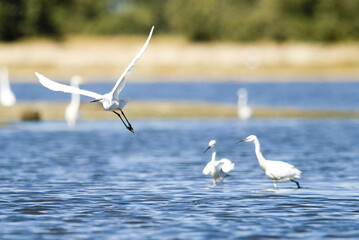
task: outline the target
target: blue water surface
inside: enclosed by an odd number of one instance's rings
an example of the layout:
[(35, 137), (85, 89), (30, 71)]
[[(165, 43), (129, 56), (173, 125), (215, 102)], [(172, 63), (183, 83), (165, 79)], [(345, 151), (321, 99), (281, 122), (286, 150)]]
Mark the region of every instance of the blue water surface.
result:
[[(291, 83), (248, 83), (228, 82), (212, 83), (214, 82), (162, 83), (132, 83), (129, 81), (121, 94), (121, 97), (129, 97), (133, 100), (148, 101), (179, 101), (202, 102), (211, 102), (233, 104), (237, 104), (237, 90), (240, 88), (247, 88), (249, 97), (248, 103), (251, 105), (260, 106), (289, 107), (309, 109), (344, 110), (350, 110), (355, 111), (359, 110), (359, 82), (307, 82), (301, 83), (297, 82)], [(70, 97), (68, 94), (50, 91), (38, 83), (36, 84), (17, 83), (12, 85), (12, 88), (19, 101), (69, 101)], [(110, 91), (115, 83), (92, 83), (82, 85), (81, 88), (97, 92), (102, 94)], [(89, 101), (89, 98), (83, 96), (82, 101)]]
[[(136, 134), (128, 132), (119, 121), (93, 121), (79, 122), (76, 131), (69, 131), (65, 122), (40, 122), (16, 123), (0, 128), (0, 239), (269, 239), (359, 239), (359, 160), (359, 148), (355, 146), (359, 135), (359, 121), (343, 119), (318, 119), (314, 120), (292, 119), (253, 120), (245, 122), (233, 120), (145, 120), (132, 121)], [(278, 183), (279, 190), (274, 191), (272, 182), (267, 178), (258, 165), (252, 143), (235, 143), (251, 134), (257, 134), (263, 154), (268, 159), (285, 161), (294, 165), (303, 172), (299, 181), (303, 188), (297, 190), (294, 183), (287, 182)], [(202, 170), (211, 157), (211, 152), (203, 153), (210, 139), (217, 139), (217, 158), (230, 158), (235, 164), (235, 168), (223, 183), (213, 187), (211, 178), (202, 174)]]

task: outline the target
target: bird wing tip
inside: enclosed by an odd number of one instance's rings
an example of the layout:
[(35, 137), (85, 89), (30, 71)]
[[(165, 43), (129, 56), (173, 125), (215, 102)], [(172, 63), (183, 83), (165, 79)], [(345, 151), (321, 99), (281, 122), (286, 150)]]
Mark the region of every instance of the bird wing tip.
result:
[(40, 80), (44, 78), (45, 77), (41, 74), (37, 72), (35, 72), (36, 77)]
[(154, 31), (154, 26), (151, 27), (153, 28), (151, 28), (149, 36), (152, 37), (153, 29)]

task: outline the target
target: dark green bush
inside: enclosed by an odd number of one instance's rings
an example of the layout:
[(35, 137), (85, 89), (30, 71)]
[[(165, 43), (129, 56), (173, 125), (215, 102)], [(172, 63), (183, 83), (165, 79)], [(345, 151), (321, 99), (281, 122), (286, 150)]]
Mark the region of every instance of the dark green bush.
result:
[(195, 41), (249, 41), (268, 40), (281, 42), (290, 40), (299, 41), (310, 41), (329, 42), (353, 40), (359, 40), (359, 0), (353, 0), (104, 0), (100, 1), (94, 0), (0, 0), (0, 40), (11, 41), (22, 37), (41, 36), (60, 38), (65, 35), (72, 34), (110, 35), (123, 34), (145, 34), (152, 25), (156, 25), (156, 33), (185, 35), (188, 39)]

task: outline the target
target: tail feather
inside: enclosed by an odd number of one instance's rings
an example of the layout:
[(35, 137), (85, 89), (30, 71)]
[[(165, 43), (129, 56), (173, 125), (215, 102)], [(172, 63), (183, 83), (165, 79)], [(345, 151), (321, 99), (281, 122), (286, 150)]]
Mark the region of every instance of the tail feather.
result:
[(294, 174), (294, 178), (292, 179), (295, 179), (300, 178), (301, 174), (301, 171), (295, 168), (294, 171), (295, 169)]
[(130, 100), (130, 98), (123, 98), (125, 99), (120, 99), (119, 102), (119, 108), (122, 109), (127, 105)]

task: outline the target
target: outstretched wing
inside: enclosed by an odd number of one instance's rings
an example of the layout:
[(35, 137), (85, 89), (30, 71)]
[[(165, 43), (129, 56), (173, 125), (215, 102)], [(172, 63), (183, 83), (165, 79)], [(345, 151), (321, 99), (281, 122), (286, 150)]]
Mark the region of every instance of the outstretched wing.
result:
[(234, 163), (232, 163), (229, 159), (223, 158), (219, 161), (218, 160), (218, 164), (219, 164), (223, 165), (221, 166), (221, 170), (226, 173), (227, 173), (234, 169)]
[(115, 85), (111, 92), (112, 96), (116, 96), (117, 97), (123, 88), (124, 88), (126, 80), (125, 78), (126, 74), (130, 74), (133, 70), (137, 62), (143, 54), (145, 51), (151, 38), (154, 27), (153, 25), (151, 29), (151, 30), (146, 42), (145, 43), (137, 55), (127, 67), (118, 80)]
[(51, 90), (56, 91), (61, 91), (67, 93), (73, 93), (83, 95), (97, 99), (103, 98), (101, 97), (103, 96), (97, 93), (85, 90), (81, 90), (81, 89), (75, 87), (62, 84), (55, 82), (40, 74), (36, 72), (35, 73), (38, 78), (40, 83), (45, 87)]

